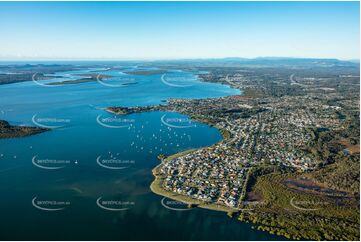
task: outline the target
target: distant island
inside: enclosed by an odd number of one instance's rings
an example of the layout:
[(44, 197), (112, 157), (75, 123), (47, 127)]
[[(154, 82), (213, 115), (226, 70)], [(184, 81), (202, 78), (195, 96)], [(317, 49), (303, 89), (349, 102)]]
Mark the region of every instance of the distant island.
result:
[(0, 65), (0, 85), (10, 84), (22, 82), (32, 81), (34, 75), (36, 75), (36, 79), (40, 81), (45, 80), (53, 79), (59, 76), (46, 76), (49, 74), (53, 74), (57, 72), (70, 71), (79, 69), (78, 67), (71, 65), (61, 65), (53, 64), (55, 65), (33, 64), (35, 65), (29, 64), (23, 65)]
[(46, 85), (60, 85), (75, 84), (86, 83), (90, 82), (94, 82), (105, 79), (113, 77), (109, 75), (90, 74), (76, 74), (80, 76), (84, 76), (87, 78), (82, 78), (74, 80), (68, 80), (56, 82), (47, 83)]
[(132, 71), (128, 71), (124, 72), (125, 74), (132, 75), (149, 75), (162, 74), (166, 73), (166, 70), (160, 70), (156, 69), (158, 70), (146, 70)]

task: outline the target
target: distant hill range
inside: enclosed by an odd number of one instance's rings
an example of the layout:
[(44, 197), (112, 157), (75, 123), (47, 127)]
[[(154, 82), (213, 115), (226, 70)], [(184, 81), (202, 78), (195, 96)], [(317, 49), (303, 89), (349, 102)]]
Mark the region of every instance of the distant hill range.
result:
[(260, 57), (252, 59), (240, 58), (235, 58), (229, 57), (231, 58), (226, 58), (222, 59), (223, 61), (228, 62), (240, 63), (249, 64), (272, 65), (310, 65), (325, 66), (329, 66), (336, 65), (341, 66), (348, 65), (346, 66), (353, 65), (357, 62), (353, 61), (344, 61), (336, 59), (332, 59), (310, 58), (298, 58), (276, 57)]
[(250, 58), (230, 57), (225, 58), (203, 59), (192, 59), (174, 60), (154, 61), (163, 64), (167, 63), (188, 64), (198, 65), (196, 64), (209, 65), (220, 65), (233, 66), (237, 65), (246, 66), (250, 66), (257, 67), (255, 66), (266, 67), (324, 67), (359, 67), (359, 60), (354, 60), (346, 61), (335, 59), (309, 58), (300, 58), (278, 57), (266, 57)]

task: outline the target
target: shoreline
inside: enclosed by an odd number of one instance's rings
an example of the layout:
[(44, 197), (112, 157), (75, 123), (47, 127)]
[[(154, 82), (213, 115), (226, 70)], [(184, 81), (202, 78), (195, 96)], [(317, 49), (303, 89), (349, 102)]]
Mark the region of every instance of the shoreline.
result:
[[(221, 133), (222, 139), (215, 143), (205, 147), (188, 149), (177, 153), (172, 154), (163, 158), (159, 157), (160, 156), (165, 156), (161, 154), (157, 158), (160, 162), (157, 166), (152, 169), (152, 175), (154, 176), (154, 180), (152, 182), (149, 186), (152, 192), (158, 195), (184, 203), (192, 207), (194, 206), (210, 210), (229, 213), (230, 217), (233, 213), (236, 213), (242, 211), (242, 209), (237, 209), (226, 206), (213, 203), (207, 203), (203, 201), (196, 199), (190, 197), (186, 195), (179, 194), (163, 189), (162, 184), (164, 179), (158, 175), (158, 171), (161, 167), (167, 160), (176, 158), (183, 155), (193, 152), (199, 149), (209, 147), (217, 144), (221, 142), (224, 142), (230, 139), (231, 132), (225, 129), (220, 127), (213, 123), (209, 119), (199, 116), (189, 115), (189, 114), (176, 111), (178, 113), (188, 116), (195, 121), (215, 128)], [(131, 110), (127, 107), (108, 107), (103, 109), (110, 113), (117, 115), (128, 115), (136, 113), (149, 112), (163, 111), (168, 112), (175, 112), (171, 110), (154, 110), (150, 108), (156, 107), (160, 107), (161, 104), (158, 105), (149, 107), (145, 107), (144, 106), (145, 110), (137, 110), (135, 111)], [(223, 98), (235, 96), (239, 96), (243, 93), (241, 89), (234, 87), (227, 82), (225, 83), (220, 83), (220, 84), (229, 86), (231, 88), (239, 90), (240, 94), (231, 95), (222, 97)], [(198, 78), (203, 82), (208, 82), (202, 78)]]
[[(206, 203), (200, 200), (192, 198), (188, 196), (168, 191), (162, 188), (163, 177), (158, 175), (158, 171), (161, 167), (163, 165), (163, 161), (161, 161), (161, 163), (154, 168), (152, 169), (152, 173), (155, 179), (153, 181), (150, 186), (151, 191), (156, 194), (173, 200), (181, 202), (186, 204), (192, 208), (197, 208), (197, 207), (210, 210), (222, 212), (231, 213), (239, 212), (239, 210), (224, 206), (213, 203)], [(189, 150), (186, 150), (190, 152), (194, 151), (194, 149), (193, 149)]]
[[(214, 124), (207, 119), (189, 115), (181, 112), (176, 112), (184, 115), (189, 116), (193, 120), (198, 122), (215, 128), (221, 133), (222, 139), (215, 143), (205, 147), (195, 148), (190, 149), (186, 150), (166, 156), (165, 157), (162, 153), (158, 156), (159, 164), (152, 169), (152, 175), (154, 176), (154, 180), (152, 182), (149, 186), (152, 192), (158, 195), (181, 202), (193, 207), (193, 206), (210, 210), (229, 213), (231, 214), (242, 211), (239, 209), (235, 209), (227, 206), (223, 206), (218, 204), (212, 203), (207, 203), (203, 201), (196, 199), (190, 197), (186, 195), (179, 194), (163, 189), (162, 184), (163, 180), (164, 180), (162, 176), (158, 175), (158, 171), (164, 163), (168, 160), (176, 158), (187, 154), (195, 151), (199, 149), (209, 147), (214, 145), (218, 143), (226, 141), (230, 139), (230, 132)], [(128, 112), (127, 108), (121, 108), (115, 111), (113, 107), (109, 107), (104, 109), (106, 111), (113, 114), (118, 115), (129, 115), (138, 112)], [(150, 110), (144, 112), (152, 112), (163, 111), (165, 110)], [(171, 111), (164, 111), (167, 112), (173, 112)], [(159, 157), (164, 156), (164, 158)]]
[[(215, 143), (206, 147), (194, 148), (186, 150), (167, 156), (164, 158), (157, 157), (159, 161), (160, 159), (160, 164), (153, 168), (152, 172), (154, 179), (150, 186), (151, 191), (156, 194), (161, 196), (187, 204), (188, 206), (201, 208), (215, 211), (224, 212), (230, 215), (241, 211), (241, 209), (237, 209), (226, 206), (221, 205), (214, 203), (209, 203), (190, 197), (186, 195), (176, 193), (166, 190), (162, 187), (162, 183), (164, 178), (158, 174), (158, 171), (167, 160), (173, 159), (193, 152), (197, 150), (215, 145), (221, 142), (227, 141), (229, 138), (230, 132), (222, 128), (215, 125), (208, 120), (195, 117), (191, 117), (193, 120), (217, 129), (220, 133), (222, 135), (222, 139)], [(184, 114), (188, 116), (190, 115)]]

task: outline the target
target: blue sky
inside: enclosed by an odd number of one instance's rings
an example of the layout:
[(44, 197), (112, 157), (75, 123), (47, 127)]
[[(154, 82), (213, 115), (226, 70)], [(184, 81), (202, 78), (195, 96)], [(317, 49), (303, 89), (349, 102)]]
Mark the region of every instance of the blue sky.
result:
[(94, 59), (98, 58), (109, 59), (154, 59), (244, 57), (273, 56), (334, 58), (345, 59), (359, 59), (360, 45), (360, 15), (358, 2), (60, 2), (0, 2), (0, 59), (65, 59)]

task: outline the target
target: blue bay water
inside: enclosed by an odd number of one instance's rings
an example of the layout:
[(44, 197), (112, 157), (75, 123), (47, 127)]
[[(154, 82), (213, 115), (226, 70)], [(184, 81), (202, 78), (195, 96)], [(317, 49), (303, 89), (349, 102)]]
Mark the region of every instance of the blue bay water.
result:
[[(58, 73), (53, 74), (64, 76), (60, 80), (77, 79), (79, 74), (95, 72), (114, 76), (103, 83), (112, 83), (112, 87), (93, 82), (70, 85), (42, 86), (32, 81), (0, 86), (0, 118), (16, 125), (35, 125), (34, 120), (40, 125), (58, 127), (48, 132), (22, 138), (0, 140), (0, 187), (1, 239), (14, 240), (28, 239), (35, 240), (216, 240), (266, 240), (279, 238), (250, 228), (252, 226), (227, 217), (225, 213), (201, 209), (182, 211), (169, 210), (161, 205), (161, 197), (152, 193), (148, 187), (153, 179), (151, 171), (160, 161), (156, 158), (160, 154), (171, 154), (193, 148), (207, 146), (218, 142), (221, 138), (219, 131), (206, 125), (192, 121), (187, 116), (169, 112), (155, 112), (135, 114), (117, 117), (104, 111), (103, 108), (111, 106), (140, 106), (160, 104), (164, 100), (170, 98), (211, 98), (239, 94), (239, 91), (224, 85), (200, 82), (193, 73), (168, 70), (169, 75), (176, 73), (177, 77), (168, 82), (162, 82), (162, 74), (146, 75), (125, 75), (125, 71), (138, 70), (137, 66), (127, 66), (124, 70), (90, 69)], [(126, 211), (109, 211), (98, 206), (96, 200), (101, 199), (128, 201), (130, 205)], [(64, 209), (56, 211), (44, 211), (33, 206), (32, 201), (65, 201)], [(97, 162), (107, 159), (125, 162), (124, 169), (107, 169)], [(41, 160), (63, 162), (59, 165), (49, 165), (60, 169), (45, 169), (35, 165)], [(181, 76), (186, 77), (185, 82), (175, 85), (167, 85)], [(187, 127), (179, 128), (171, 127), (173, 121), (185, 123)], [(133, 84), (125, 86), (119, 85), (130, 82)], [(44, 83), (55, 81), (38, 81)]]

